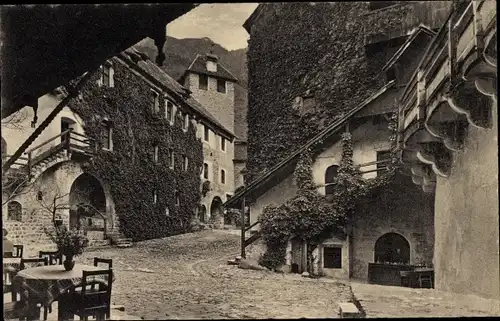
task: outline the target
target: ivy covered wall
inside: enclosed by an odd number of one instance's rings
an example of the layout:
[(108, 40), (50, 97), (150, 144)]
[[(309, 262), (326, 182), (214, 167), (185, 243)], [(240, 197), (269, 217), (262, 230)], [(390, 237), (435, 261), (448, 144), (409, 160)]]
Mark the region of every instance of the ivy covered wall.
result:
[[(86, 134), (100, 143), (104, 133), (102, 121), (105, 116), (112, 123), (112, 134), (113, 150), (109, 151), (99, 148), (91, 163), (86, 166), (85, 170), (94, 175), (110, 186), (111, 193), (115, 203), (121, 231), (128, 237), (138, 240), (163, 237), (188, 231), (200, 198), (200, 170), (203, 160), (201, 141), (196, 136), (196, 127), (190, 121), (188, 132), (183, 131), (179, 108), (173, 127), (165, 118), (165, 103), (163, 95), (159, 95), (160, 112), (154, 116), (152, 112), (151, 85), (145, 80), (131, 71), (129, 67), (119, 62), (118, 58), (113, 58), (114, 74), (114, 87), (98, 86), (98, 75), (94, 76), (83, 89), (80, 98), (75, 100), (70, 107), (79, 114), (83, 121)], [(171, 170), (167, 150), (174, 149), (175, 161), (175, 168)], [(188, 157), (188, 171), (183, 171), (183, 155)], [(158, 145), (158, 162), (153, 161), (155, 145)], [(180, 203), (176, 206), (176, 193), (178, 193)], [(156, 190), (158, 202), (154, 203), (154, 194)], [(188, 111), (181, 103), (180, 107)]]
[[(375, 11), (370, 11), (368, 2), (353, 2), (326, 3), (282, 3), (260, 4), (263, 9), (251, 26), (247, 60), (249, 84), (248, 105), (248, 138), (247, 183), (264, 171), (279, 162), (292, 151), (316, 134), (319, 130), (359, 104), (387, 82), (387, 77), (382, 71), (382, 67), (403, 42), (404, 37), (386, 39), (382, 42), (366, 46), (366, 34), (392, 34), (393, 29), (402, 27), (401, 16), (392, 12), (406, 11), (404, 27), (418, 25), (423, 19), (404, 6), (393, 6), (381, 9), (376, 22), (368, 26), (366, 22)], [(296, 97), (306, 97), (307, 91), (315, 97), (315, 107), (300, 111), (306, 106), (305, 100), (297, 109)], [(424, 18), (430, 21), (443, 18), (441, 14)], [(440, 3), (436, 8), (444, 6)]]
[[(384, 80), (378, 72), (381, 68), (369, 63), (365, 54), (362, 21), (362, 13), (368, 12), (368, 3), (360, 2), (338, 2), (334, 3), (318, 3), (266, 4), (260, 18), (252, 25), (248, 54), (249, 85), (248, 108), (248, 153), (247, 168), (249, 181), (253, 180), (261, 171), (272, 166), (319, 131), (320, 128), (358, 104), (383, 85)], [(316, 111), (300, 116), (294, 111), (293, 104), (296, 97), (305, 95), (308, 89), (315, 95)]]

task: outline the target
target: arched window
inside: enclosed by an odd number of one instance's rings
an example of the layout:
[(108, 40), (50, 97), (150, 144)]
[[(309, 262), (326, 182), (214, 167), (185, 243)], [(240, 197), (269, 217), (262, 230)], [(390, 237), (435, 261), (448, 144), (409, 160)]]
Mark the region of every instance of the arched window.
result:
[(375, 262), (386, 263), (395, 263), (410, 264), (410, 246), (408, 241), (404, 237), (399, 234), (395, 233), (388, 233), (383, 235), (376, 241), (375, 246)]
[(328, 167), (325, 173), (325, 194), (328, 195), (332, 195), (334, 191), (334, 186), (333, 184), (337, 175), (338, 171), (338, 165), (333, 165)]
[(16, 201), (12, 201), (8, 203), (8, 213), (7, 218), (8, 220), (12, 220), (21, 221), (22, 219), (22, 207), (20, 203)]

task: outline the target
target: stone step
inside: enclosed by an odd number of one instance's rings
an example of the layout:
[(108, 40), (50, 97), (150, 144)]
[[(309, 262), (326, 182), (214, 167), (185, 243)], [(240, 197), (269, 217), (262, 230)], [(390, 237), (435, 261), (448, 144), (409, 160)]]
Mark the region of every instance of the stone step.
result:
[(361, 318), (361, 314), (357, 307), (353, 303), (349, 302), (345, 302), (347, 303), (339, 303), (339, 312), (340, 318)]

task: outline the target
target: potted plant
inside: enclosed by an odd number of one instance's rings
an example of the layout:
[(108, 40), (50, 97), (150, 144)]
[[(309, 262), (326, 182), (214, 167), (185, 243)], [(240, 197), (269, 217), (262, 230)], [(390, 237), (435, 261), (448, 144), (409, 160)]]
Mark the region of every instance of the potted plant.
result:
[(74, 257), (82, 254), (84, 250), (88, 245), (89, 241), (87, 237), (80, 231), (75, 228), (70, 230), (65, 225), (61, 225), (56, 227), (53, 231), (46, 230), (46, 232), (49, 237), (56, 245), (60, 254), (64, 255), (65, 259), (63, 262), (64, 268), (68, 271), (72, 270), (75, 264)]

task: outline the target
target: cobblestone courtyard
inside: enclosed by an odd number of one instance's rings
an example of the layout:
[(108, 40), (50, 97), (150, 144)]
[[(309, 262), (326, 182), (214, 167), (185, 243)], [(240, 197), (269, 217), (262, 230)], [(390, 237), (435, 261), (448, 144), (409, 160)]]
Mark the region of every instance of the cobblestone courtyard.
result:
[(112, 248), (86, 252), (76, 260), (90, 264), (94, 256), (113, 259), (113, 265), (116, 275), (116, 281), (113, 286), (113, 304), (124, 305), (126, 314), (149, 319), (201, 318), (205, 319), (220, 318), (272, 318), (337, 317), (339, 303), (348, 301), (351, 295), (348, 286), (334, 281), (326, 282), (289, 275), (285, 276), (271, 272), (244, 270), (226, 264), (228, 258), (233, 258), (239, 252), (239, 236), (219, 231), (205, 231), (197, 233), (188, 234), (137, 243), (131, 248), (122, 249)]

